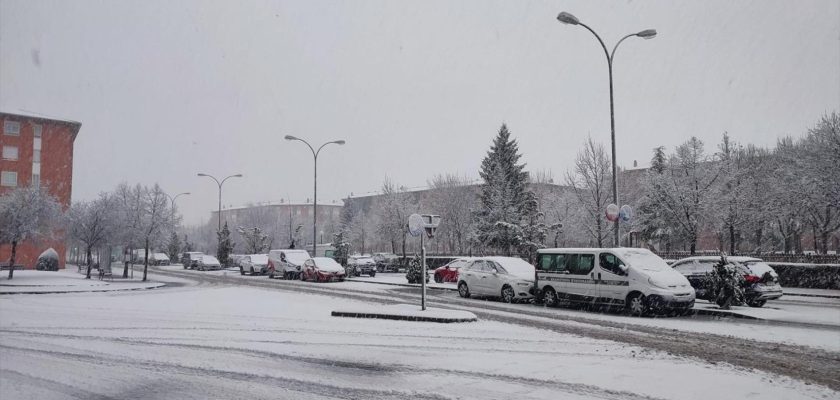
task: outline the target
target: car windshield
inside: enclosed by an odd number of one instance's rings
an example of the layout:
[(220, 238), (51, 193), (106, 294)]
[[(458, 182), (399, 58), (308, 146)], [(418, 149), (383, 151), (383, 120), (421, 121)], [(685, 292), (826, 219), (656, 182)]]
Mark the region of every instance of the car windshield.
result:
[(511, 257), (513, 258), (501, 258), (493, 259), (493, 261), (497, 263), (509, 274), (521, 277), (530, 278), (534, 278), (535, 268), (530, 264), (522, 259)]
[(647, 271), (663, 271), (672, 270), (672, 268), (661, 258), (648, 250), (642, 249), (630, 249), (625, 248), (621, 249), (616, 249), (615, 252), (627, 265)]
[(267, 264), (268, 262), (268, 256), (263, 254), (259, 254), (257, 255), (250, 255), (249, 257), (251, 262), (255, 264)]
[(317, 258), (313, 258), (313, 260), (316, 266), (321, 268), (333, 266), (340, 266), (334, 259), (326, 257), (315, 257)]
[(754, 260), (752, 261), (747, 261), (740, 263), (744, 266), (748, 268), (751, 272), (753, 274), (760, 277), (769, 272), (772, 275), (776, 275), (776, 274), (772, 267), (765, 262), (760, 260)]
[(355, 262), (359, 264), (363, 264), (374, 263), (373, 259), (369, 257), (361, 257), (357, 258), (354, 258)]
[(284, 253), (286, 257), (287, 262), (298, 265), (302, 265), (304, 262), (310, 258), (308, 253), (305, 251), (288, 251)]

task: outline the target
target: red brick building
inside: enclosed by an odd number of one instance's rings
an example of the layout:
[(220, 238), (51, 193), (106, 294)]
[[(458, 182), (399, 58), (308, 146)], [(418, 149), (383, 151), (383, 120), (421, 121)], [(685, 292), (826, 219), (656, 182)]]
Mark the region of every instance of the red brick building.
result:
[[(65, 211), (70, 206), (72, 187), (73, 149), (75, 139), (82, 123), (0, 112), (0, 148), (2, 152), (0, 159), (0, 195), (17, 187), (36, 184), (46, 189), (62, 206)], [(49, 240), (31, 240), (18, 245), (15, 264), (23, 266), (28, 269), (34, 268), (38, 257), (43, 251), (51, 247), (55, 249), (59, 255), (60, 267), (64, 268), (66, 248), (64, 234), (58, 231), (54, 238)], [(11, 247), (3, 244), (0, 248), (0, 263), (7, 263), (10, 257)]]

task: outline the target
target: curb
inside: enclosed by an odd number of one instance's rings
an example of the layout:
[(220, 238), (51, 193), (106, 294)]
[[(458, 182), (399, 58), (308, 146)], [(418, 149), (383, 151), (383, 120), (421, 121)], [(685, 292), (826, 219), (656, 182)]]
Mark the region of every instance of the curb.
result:
[(452, 323), (474, 322), (478, 321), (477, 317), (473, 318), (454, 318), (430, 317), (411, 315), (386, 314), (382, 313), (349, 312), (340, 311), (332, 311), (331, 315), (335, 317), (365, 318), (376, 319), (398, 320), (418, 322)]
[(36, 294), (62, 294), (85, 293), (102, 293), (124, 291), (129, 291), (150, 290), (162, 288), (168, 285), (164, 283), (163, 285), (157, 286), (148, 287), (128, 288), (114, 289), (108, 290), (91, 290), (69, 291), (47, 291), (25, 292), (4, 292), (0, 291), (0, 295)]
[[(421, 288), (420, 284), (397, 283), (389, 282), (380, 282), (369, 280), (350, 279), (346, 279), (345, 282), (358, 282), (371, 283), (375, 284), (397, 286), (404, 287), (417, 288)], [(443, 287), (431, 287), (427, 286), (426, 289), (429, 290), (455, 291), (457, 291), (457, 288)]]
[(761, 321), (765, 321), (765, 319), (725, 310), (701, 309), (694, 308), (692, 314), (693, 315), (706, 315), (722, 317), (730, 317), (734, 318), (752, 320)]
[(795, 293), (784, 292), (782, 297), (787, 296), (808, 297), (825, 298), (836, 299), (840, 299), (840, 295), (835, 295), (817, 294)]

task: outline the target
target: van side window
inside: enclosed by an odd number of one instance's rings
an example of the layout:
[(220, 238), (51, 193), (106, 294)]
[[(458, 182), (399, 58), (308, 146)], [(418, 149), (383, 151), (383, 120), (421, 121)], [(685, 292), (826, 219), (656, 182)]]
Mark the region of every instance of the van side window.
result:
[(619, 267), (625, 265), (618, 257), (613, 254), (609, 253), (600, 253), (599, 258), (600, 266), (605, 270), (617, 275), (625, 275), (624, 271)]
[(566, 256), (567, 260), (566, 265), (568, 269), (570, 274), (577, 275), (584, 275), (588, 274), (593, 270), (595, 257), (593, 254), (573, 254)]
[(566, 254), (541, 254), (539, 262), (537, 268), (541, 271), (556, 273), (568, 273), (566, 266)]

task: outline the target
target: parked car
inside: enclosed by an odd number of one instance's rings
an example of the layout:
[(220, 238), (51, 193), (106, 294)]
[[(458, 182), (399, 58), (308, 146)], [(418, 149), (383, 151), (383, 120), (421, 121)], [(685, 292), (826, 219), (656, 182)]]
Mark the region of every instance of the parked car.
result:
[(299, 279), (300, 273), (306, 260), (310, 259), (310, 255), (306, 250), (290, 249), (269, 250), (268, 259), (268, 266), (267, 271), (270, 278), (280, 277), (284, 279)]
[(195, 268), (201, 271), (214, 270), (221, 270), (221, 265), (219, 261), (216, 257), (204, 254), (200, 256), (200, 257)]
[(399, 258), (396, 254), (390, 253), (374, 253), (372, 257), (376, 265), (377, 272), (398, 272), (399, 268)]
[(247, 272), (251, 275), (257, 274), (262, 275), (266, 273), (268, 269), (268, 254), (252, 254), (250, 255), (245, 255), (240, 258), (238, 263), (241, 274), (243, 275)]
[(347, 263), (348, 269), (352, 271), (353, 276), (368, 275), (371, 277), (374, 277), (376, 273), (376, 264), (372, 257), (368, 256), (349, 256)]
[(453, 282), (458, 282), (459, 270), (469, 262), (471, 258), (462, 257), (464, 258), (457, 258), (442, 266), (434, 270), (434, 280), (436, 283)]
[[(784, 294), (779, 282), (778, 275), (775, 270), (762, 260), (757, 258), (737, 256), (730, 256), (725, 259), (744, 275), (744, 293), (747, 305), (754, 307), (761, 307), (769, 300), (780, 298)], [(681, 259), (672, 264), (673, 268), (685, 276), (694, 288), (697, 298), (712, 301), (710, 291), (706, 288), (707, 274), (712, 272), (714, 265), (721, 261), (719, 256), (699, 256)]]
[(519, 258), (513, 257), (482, 257), (470, 260), (460, 269), (458, 286), (459, 296), (466, 298), (473, 296), (480, 296), (499, 297), (505, 302), (532, 298), (535, 274), (535, 268), (527, 262)]
[(244, 254), (230, 254), (229, 256), (230, 266), (233, 267), (238, 267), (240, 266), (240, 262), (243, 260), (246, 255)]
[(340, 281), (344, 281), (345, 277), (345, 269), (333, 259), (328, 257), (315, 257), (308, 260), (304, 263), (304, 267), (299, 278), (304, 281), (311, 280), (318, 282)]
[(184, 269), (195, 269), (197, 265), (199, 260), (203, 254), (202, 252), (184, 252), (181, 256), (181, 260), (180, 260), (182, 264)]
[(630, 314), (639, 316), (651, 313), (686, 313), (694, 306), (695, 291), (684, 276), (671, 268), (665, 261), (647, 249), (633, 248), (593, 248), (571, 249), (538, 249), (537, 272), (538, 295), (547, 306), (579, 304), (603, 307), (624, 307)]
[(170, 259), (167, 254), (163, 253), (153, 253), (149, 260), (151, 264), (159, 266), (166, 266), (170, 265)]

